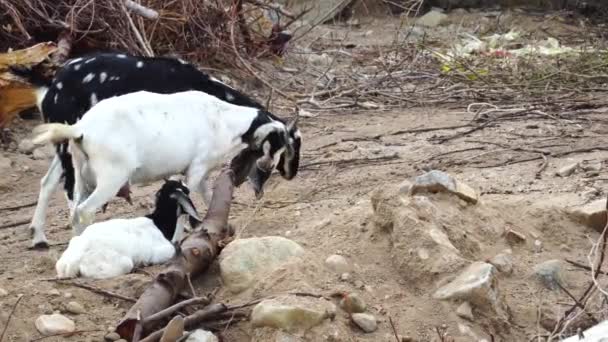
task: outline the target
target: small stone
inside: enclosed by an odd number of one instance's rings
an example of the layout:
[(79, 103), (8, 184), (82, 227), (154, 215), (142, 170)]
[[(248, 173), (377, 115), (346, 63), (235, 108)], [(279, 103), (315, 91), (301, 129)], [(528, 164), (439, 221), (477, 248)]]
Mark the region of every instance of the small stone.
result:
[(456, 312), (458, 316), (468, 320), (472, 321), (475, 319), (474, 318), (471, 305), (467, 302), (463, 302), (457, 309)]
[(0, 170), (5, 171), (7, 171), (11, 169), (12, 167), (12, 162), (9, 158), (2, 156), (0, 156)]
[(354, 285), (355, 287), (359, 289), (363, 289), (365, 285), (364, 284), (361, 280), (355, 280)]
[(55, 289), (52, 289), (47, 293), (51, 296), (60, 296), (61, 294), (59, 290)]
[(110, 342), (116, 341), (120, 339), (120, 335), (119, 334), (115, 332), (112, 332), (108, 334), (103, 338), (107, 341), (111, 341)]
[(76, 314), (82, 314), (86, 312), (85, 308), (79, 303), (74, 301), (71, 301), (66, 304), (65, 309), (68, 313)]
[(326, 266), (331, 270), (337, 273), (344, 273), (350, 270), (350, 267), (347, 260), (343, 256), (334, 254), (335, 255), (330, 255), (325, 261)]
[(459, 275), (453, 281), (435, 291), (434, 298), (442, 300), (465, 300), (476, 306), (484, 308), (490, 308), (496, 312), (500, 310), (499, 296), (498, 294), (497, 281), (495, 277), (495, 267), (490, 264), (482, 262), (475, 262), (470, 265)]
[(534, 267), (534, 273), (545, 287), (551, 290), (555, 290), (559, 288), (558, 284), (563, 284), (560, 273), (561, 267), (561, 261), (557, 259), (553, 259), (544, 262)]
[(507, 274), (511, 274), (513, 271), (513, 257), (511, 253), (499, 253), (491, 259), (490, 258), (489, 263), (495, 266), (499, 272)]
[(343, 273), (342, 275), (341, 273), (340, 279), (345, 282), (350, 280), (351, 278), (351, 277), (350, 273)]
[(449, 174), (438, 170), (433, 170), (420, 176), (416, 177), (414, 183), (410, 189), (410, 195), (414, 195), (418, 193), (431, 192), (431, 193), (442, 192), (448, 192), (457, 196), (467, 202), (474, 204), (478, 202), (478, 194), (468, 185), (459, 181)]
[(507, 241), (511, 244), (522, 243), (526, 241), (526, 239), (525, 235), (521, 233), (511, 229), (510, 229), (505, 232), (505, 237)]
[(444, 13), (440, 12), (436, 10), (431, 10), (424, 15), (420, 17), (415, 21), (419, 25), (427, 27), (436, 27), (446, 20), (448, 16)]
[(364, 331), (364, 332), (369, 333), (373, 332), (377, 330), (377, 323), (376, 319), (373, 315), (369, 314), (361, 313), (356, 313), (351, 316), (351, 317), (354, 323)]
[(606, 199), (600, 199), (586, 205), (572, 208), (567, 210), (567, 212), (574, 221), (584, 225), (593, 229), (601, 233), (606, 224)]
[(583, 170), (588, 172), (590, 171), (594, 172), (598, 172), (602, 170), (602, 162), (590, 162), (584, 161), (580, 166)]
[(561, 177), (567, 177), (573, 174), (579, 166), (579, 163), (574, 163), (564, 166), (557, 171), (556, 174), (557, 175)]
[(29, 154), (33, 152), (33, 151), (36, 147), (32, 141), (33, 140), (26, 139), (22, 139), (18, 146), (19, 153), (20, 152), (25, 154)]
[(342, 309), (348, 313), (361, 313), (365, 311), (367, 307), (366, 303), (361, 298), (360, 296), (354, 293), (346, 294), (340, 301), (339, 304)]
[(291, 332), (306, 331), (320, 324), (327, 318), (335, 316), (335, 305), (327, 301), (320, 299), (287, 295), (264, 300), (254, 307), (251, 314), (251, 323), (253, 327), (268, 327), (285, 330)]
[(535, 253), (541, 253), (543, 249), (543, 246), (542, 241), (538, 240), (535, 240), (533, 245), (533, 249)]
[(48, 145), (46, 146), (38, 147), (33, 150), (32, 155), (33, 159), (38, 160), (46, 160), (51, 159), (55, 156), (55, 151), (52, 146)]
[(53, 314), (51, 315), (43, 315), (38, 317), (35, 322), (35, 325), (37, 329), (41, 334), (46, 336), (50, 335), (63, 334), (71, 333), (75, 331), (75, 325), (73, 321), (66, 317), (62, 315), (58, 314)]
[(567, 252), (571, 250), (570, 247), (566, 244), (561, 244), (559, 247), (561, 251)]
[(404, 181), (400, 183), (398, 187), (399, 189), (399, 193), (404, 195), (409, 193), (411, 186), (412, 188), (412, 183), (408, 180), (404, 180)]
[(2, 288), (0, 288), (0, 298), (3, 297), (9, 296), (7, 295), (9, 294), (8, 291)]
[(189, 335), (187, 339), (183, 342), (218, 342), (219, 340), (212, 332), (201, 329), (197, 329)]
[(64, 293), (64, 298), (68, 298), (68, 299), (73, 297), (73, 294), (69, 292), (65, 292), (67, 293)]

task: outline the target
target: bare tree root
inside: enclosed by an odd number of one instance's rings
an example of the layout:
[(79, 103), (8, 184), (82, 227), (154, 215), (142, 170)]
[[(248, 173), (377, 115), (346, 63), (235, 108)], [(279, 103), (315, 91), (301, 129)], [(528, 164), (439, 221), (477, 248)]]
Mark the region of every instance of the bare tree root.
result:
[[(188, 286), (188, 277), (194, 278), (199, 276), (211, 265), (218, 255), (224, 240), (230, 237), (234, 233), (228, 224), (228, 219), (235, 180), (235, 171), (231, 168), (223, 171), (216, 180), (215, 187), (209, 209), (200, 226), (196, 228), (194, 233), (182, 240), (175, 256), (169, 263), (164, 271), (157, 275), (154, 281), (144, 292), (119, 323), (116, 330), (121, 337), (130, 341), (138, 341), (149, 332), (151, 327), (143, 323), (147, 318), (171, 306), (177, 298), (178, 294)], [(214, 307), (220, 304), (215, 304), (205, 308), (205, 312), (211, 311), (215, 313)], [(151, 336), (146, 341), (156, 340)], [(190, 321), (185, 320), (186, 327)], [(207, 318), (209, 313), (205, 313)], [(161, 331), (158, 336), (162, 335)]]

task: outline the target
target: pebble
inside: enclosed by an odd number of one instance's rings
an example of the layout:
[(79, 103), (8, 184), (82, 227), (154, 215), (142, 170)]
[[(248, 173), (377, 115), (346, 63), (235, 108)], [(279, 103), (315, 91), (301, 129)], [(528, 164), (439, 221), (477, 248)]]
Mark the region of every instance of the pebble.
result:
[(340, 279), (343, 281), (348, 281), (352, 278), (351, 277), (350, 273), (343, 273), (342, 275), (341, 273)]
[(184, 342), (218, 342), (218, 338), (212, 333), (208, 331), (201, 329), (197, 329), (196, 331), (192, 332)]
[(9, 292), (8, 294), (8, 291), (2, 288), (0, 288), (0, 297), (4, 297), (8, 296)]
[(67, 293), (64, 293), (64, 298), (68, 298), (68, 299), (73, 297), (73, 294), (69, 292), (65, 292)]
[(526, 239), (525, 235), (521, 233), (510, 229), (506, 231), (505, 235), (506, 241), (512, 244), (525, 242), (527, 240)]
[(364, 331), (364, 332), (369, 333), (376, 331), (378, 327), (376, 319), (373, 315), (364, 313), (356, 313), (351, 316), (351, 317), (354, 323)]
[(69, 313), (76, 314), (76, 315), (85, 313), (86, 311), (84, 307), (79, 303), (74, 301), (69, 301), (65, 307), (65, 310)]
[(543, 246), (542, 241), (538, 240), (535, 240), (534, 242), (533, 249), (535, 253), (541, 253), (543, 249)]
[(339, 302), (340, 307), (345, 311), (349, 313), (361, 313), (365, 311), (367, 307), (366, 303), (363, 300), (360, 296), (355, 293), (351, 293), (345, 295)]
[(473, 321), (474, 317), (472, 312), (472, 308), (469, 302), (463, 302), (457, 309), (456, 311), (457, 315), (468, 320)]
[(120, 339), (120, 335), (119, 334), (115, 332), (112, 332), (108, 334), (103, 338), (107, 341), (111, 341), (110, 342), (116, 341)]
[(356, 288), (360, 289), (364, 289), (365, 285), (364, 284), (361, 280), (355, 280), (354, 285)]
[(513, 257), (509, 250), (508, 252), (499, 253), (491, 259), (490, 258), (489, 262), (496, 267), (499, 272), (507, 274), (511, 274), (513, 271)]
[(46, 336), (50, 335), (71, 333), (75, 331), (75, 325), (73, 321), (66, 317), (62, 315), (58, 314), (54, 314), (50, 315), (43, 315), (38, 317), (35, 322), (35, 325), (37, 329), (41, 334)]
[(325, 261), (326, 266), (331, 270), (337, 273), (345, 273), (350, 270), (350, 268), (347, 260), (343, 256), (334, 254), (335, 255), (330, 255)]
[(562, 281), (560, 273), (561, 267), (561, 261), (557, 259), (552, 259), (554, 260), (549, 260), (537, 265), (534, 269), (534, 273), (545, 287), (551, 290), (555, 290), (559, 288), (558, 284), (562, 284)]

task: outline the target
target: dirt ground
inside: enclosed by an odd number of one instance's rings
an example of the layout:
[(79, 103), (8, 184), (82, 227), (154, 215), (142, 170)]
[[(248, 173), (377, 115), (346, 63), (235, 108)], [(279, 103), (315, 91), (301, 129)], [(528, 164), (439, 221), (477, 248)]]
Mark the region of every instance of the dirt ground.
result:
[[(538, 334), (546, 334), (537, 321), (538, 308), (547, 306), (558, 315), (573, 304), (564, 292), (544, 290), (531, 276), (534, 265), (550, 259), (570, 259), (586, 264), (588, 250), (600, 234), (590, 229), (570, 221), (564, 210), (605, 196), (604, 168), (593, 175), (581, 171), (564, 178), (554, 175), (558, 169), (573, 162), (606, 163), (607, 152), (597, 151), (576, 153), (557, 158), (549, 157), (547, 167), (539, 172), (544, 161), (538, 154), (520, 149), (559, 146), (570, 149), (608, 146), (606, 110), (587, 116), (584, 123), (540, 118), (505, 122), (440, 144), (436, 138), (449, 136), (466, 129), (437, 130), (418, 133), (397, 133), (404, 130), (461, 125), (469, 122), (475, 114), (466, 112), (467, 102), (451, 106), (419, 106), (415, 108), (356, 111), (316, 111), (314, 117), (302, 117), (303, 147), (300, 174), (289, 183), (275, 174), (267, 184), (264, 198), (257, 202), (247, 184), (237, 190), (231, 216), (239, 237), (281, 235), (298, 242), (310, 253), (313, 263), (321, 263), (331, 254), (342, 254), (356, 266), (349, 280), (324, 272), (306, 272), (304, 282), (321, 294), (341, 290), (359, 291), (379, 321), (379, 330), (368, 335), (349, 325), (346, 317), (338, 316), (339, 336), (324, 335), (326, 330), (304, 340), (371, 341), (395, 341), (389, 317), (398, 334), (429, 342), (436, 338), (435, 328), (445, 324), (450, 334), (462, 341), (475, 340), (459, 332), (458, 324), (470, 324), (479, 337), (490, 341), (491, 322), (482, 317), (471, 324), (455, 315), (455, 305), (433, 299), (432, 294), (440, 283), (425, 284), (426, 290), (409, 281), (392, 260), (390, 236), (373, 226), (371, 196), (376, 189), (386, 189), (432, 169), (441, 169), (467, 183), (481, 194), (481, 203), (475, 208), (462, 208), (464, 229), (477, 237), (479, 248), (468, 255), (469, 261), (482, 261), (509, 247), (514, 251), (514, 274), (509, 276), (499, 275), (499, 288), (512, 314), (510, 331), (497, 336), (497, 341), (526, 341)], [(29, 250), (28, 222), (0, 229), (0, 287), (8, 291), (8, 295), (0, 299), (0, 328), (4, 325), (19, 293), (24, 296), (15, 310), (4, 341), (32, 341), (40, 337), (33, 323), (39, 315), (63, 310), (68, 301), (78, 301), (88, 312), (79, 315), (65, 314), (75, 321), (79, 333), (69, 337), (47, 337), (45, 341), (100, 341), (125, 313), (131, 303), (44, 279), (55, 277), (54, 263), (65, 248), (71, 233), (67, 228), (67, 209), (63, 194), (56, 192), (48, 212), (46, 232), (51, 245), (49, 250)], [(34, 202), (48, 162), (8, 149), (0, 153), (12, 161), (12, 171), (0, 175), (0, 224), (27, 222), (33, 213), (33, 207), (11, 208)], [(131, 217), (146, 214), (159, 183), (133, 188), (134, 206), (119, 199), (110, 203), (107, 214), (98, 214), (97, 220), (115, 217)], [(84, 280), (89, 284), (136, 299), (159, 266), (136, 273), (105, 281)], [(588, 282), (589, 272), (567, 265), (563, 270), (568, 290), (579, 295)], [(244, 321), (222, 332), (225, 341), (256, 341), (254, 330)], [(215, 267), (194, 286), (203, 294), (221, 286), (218, 271)], [(18, 119), (11, 126), (13, 137), (19, 140), (27, 136), (39, 121)], [(507, 229), (515, 229), (528, 237), (524, 243), (512, 246), (500, 234)], [(354, 30), (371, 44), (379, 42), (363, 34), (369, 30), (382, 31), (377, 22), (369, 22)], [(251, 293), (236, 298), (219, 289), (216, 301), (241, 302), (253, 298)], [(438, 207), (458, 207), (458, 202), (437, 197)], [(542, 252), (534, 251), (534, 240), (542, 241)], [(327, 26), (321, 29), (340, 33), (344, 28)], [(533, 161), (512, 163), (525, 157), (539, 157)], [(199, 197), (195, 200), (200, 212), (205, 210)], [(386, 27), (397, 27), (397, 21), (387, 22)]]

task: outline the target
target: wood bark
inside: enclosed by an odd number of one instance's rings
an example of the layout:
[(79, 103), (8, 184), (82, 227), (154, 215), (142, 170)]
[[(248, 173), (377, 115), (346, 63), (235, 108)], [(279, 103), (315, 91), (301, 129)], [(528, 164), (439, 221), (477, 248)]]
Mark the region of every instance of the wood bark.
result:
[[(146, 318), (167, 308), (175, 302), (179, 293), (187, 287), (189, 277), (194, 278), (201, 275), (212, 263), (220, 252), (222, 241), (228, 238), (234, 233), (228, 224), (228, 218), (235, 182), (235, 170), (240, 170), (241, 164), (233, 163), (230, 168), (223, 171), (216, 180), (212, 198), (209, 208), (201, 224), (194, 229), (194, 233), (182, 240), (175, 256), (169, 263), (163, 272), (157, 275), (154, 281), (144, 292), (119, 323), (116, 330), (121, 337), (130, 341), (138, 341), (150, 331), (153, 327), (143, 323)], [(158, 340), (153, 337), (145, 340)], [(188, 326), (188, 319), (185, 324)]]
[(159, 14), (157, 11), (141, 5), (131, 0), (125, 0), (125, 5), (128, 9), (137, 14), (147, 19), (154, 20), (159, 18)]

